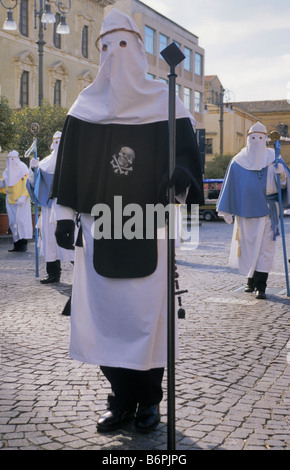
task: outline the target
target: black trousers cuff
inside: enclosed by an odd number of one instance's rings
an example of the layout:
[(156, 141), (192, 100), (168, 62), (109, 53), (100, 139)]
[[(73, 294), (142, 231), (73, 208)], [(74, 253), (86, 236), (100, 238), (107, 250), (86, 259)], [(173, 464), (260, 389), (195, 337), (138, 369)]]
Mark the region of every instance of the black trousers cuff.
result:
[(108, 401), (110, 409), (127, 410), (135, 410), (138, 404), (149, 406), (160, 403), (163, 397), (162, 382), (164, 372), (164, 368), (156, 368), (143, 371), (131, 369), (102, 366), (101, 367), (102, 372), (110, 383), (113, 395), (109, 397)]

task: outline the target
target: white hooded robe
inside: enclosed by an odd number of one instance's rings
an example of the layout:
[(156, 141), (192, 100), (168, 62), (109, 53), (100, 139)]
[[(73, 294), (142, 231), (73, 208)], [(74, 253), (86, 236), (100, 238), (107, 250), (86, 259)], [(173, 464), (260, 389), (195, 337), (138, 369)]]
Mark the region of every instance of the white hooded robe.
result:
[[(38, 241), (39, 255), (44, 257), (45, 262), (53, 262), (57, 260), (71, 262), (74, 258), (74, 252), (66, 250), (57, 245), (55, 234), (56, 226), (56, 220), (54, 211), (52, 201), (49, 201), (49, 188), (45, 187), (45, 192), (47, 197), (47, 201), (42, 201), (41, 207), (41, 211), (37, 226), (40, 235)], [(28, 188), (34, 198), (35, 198), (35, 170), (37, 174), (36, 178), (39, 178), (39, 182), (36, 185), (39, 191), (42, 191), (41, 185), (45, 185), (44, 179), (40, 178), (40, 172), (42, 173), (43, 177), (54, 174), (59, 144), (60, 143), (61, 133), (58, 131), (54, 134), (51, 146), (52, 153), (39, 162), (37, 169), (29, 168), (28, 184)]]
[(15, 192), (16, 186), (20, 184), (24, 187), (28, 176), (28, 167), (19, 159), (19, 155), (17, 151), (11, 151), (7, 158), (7, 166), (3, 173), (3, 179), (5, 183), (7, 195), (6, 198), (6, 207), (9, 220), (9, 224), (12, 234), (14, 243), (21, 239), (33, 239), (33, 233), (30, 198), (27, 191), (24, 189), (17, 199), (12, 201), (9, 196), (9, 192), (14, 193), (12, 192), (18, 193), (17, 188)]
[[(243, 217), (236, 214), (234, 222), (233, 233), (229, 262), (230, 267), (239, 269), (240, 273), (252, 279), (255, 271), (269, 273), (272, 267), (275, 253), (275, 248), (276, 244), (271, 222), (270, 215), (265, 215), (258, 217)], [(252, 172), (259, 172), (267, 169), (266, 190), (266, 195), (272, 195), (277, 193), (277, 186), (275, 169), (274, 165), (275, 157), (274, 150), (267, 148), (266, 144), (267, 132), (265, 126), (258, 122), (252, 126), (249, 132), (247, 140), (247, 147), (234, 157), (230, 163), (229, 170), (232, 164), (236, 163), (245, 170)], [(224, 217), (226, 221), (231, 221), (234, 214), (223, 212), (219, 208), (222, 203), (223, 187), (218, 204), (219, 215)], [(281, 176), (285, 181), (285, 173), (283, 172)], [(227, 184), (226, 179), (224, 184)]]
[[(93, 264), (93, 241), (91, 230), (94, 219), (90, 214), (82, 213), (81, 218), (83, 247), (76, 246), (72, 299), (70, 356), (77, 360), (99, 365), (144, 370), (166, 366), (167, 362), (167, 243), (165, 238), (158, 240), (158, 260), (156, 269), (153, 273), (144, 277), (116, 279), (103, 276), (97, 273)], [(99, 74), (93, 83), (81, 93), (68, 114), (81, 122), (100, 123), (105, 129), (107, 125), (141, 126), (168, 120), (168, 87), (159, 81), (146, 79), (147, 63), (143, 43), (133, 32), (115, 31), (105, 35), (101, 41), (101, 64)], [(138, 31), (136, 24), (131, 18), (117, 10), (112, 10), (104, 20), (101, 33), (121, 28)], [(195, 121), (179, 100), (177, 100), (176, 118), (188, 118), (194, 127)], [(74, 212), (71, 208), (57, 206), (59, 219), (74, 218)]]

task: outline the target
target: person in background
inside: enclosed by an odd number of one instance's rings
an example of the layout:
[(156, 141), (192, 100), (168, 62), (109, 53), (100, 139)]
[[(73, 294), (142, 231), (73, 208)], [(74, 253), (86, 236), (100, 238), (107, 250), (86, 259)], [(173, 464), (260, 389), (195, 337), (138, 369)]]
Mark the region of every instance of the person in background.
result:
[(232, 223), (235, 216), (229, 265), (240, 270), (243, 275), (247, 276), (247, 282), (245, 288), (245, 292), (255, 292), (256, 299), (266, 299), (267, 280), (273, 264), (276, 244), (276, 237), (279, 233), (278, 226), (279, 210), (276, 175), (280, 174), (281, 187), (285, 188), (289, 192), (290, 185), (289, 170), (280, 156), (277, 168), (275, 166), (275, 151), (267, 147), (267, 129), (262, 123), (258, 122), (250, 128), (247, 139), (247, 145), (233, 158), (229, 164), (217, 205), (218, 214), (224, 218), (227, 223)]
[(41, 207), (41, 215), (40, 215), (37, 228), (39, 228), (40, 235), (39, 240), (40, 256), (45, 257), (47, 276), (39, 281), (43, 284), (49, 284), (59, 282), (61, 274), (61, 262), (66, 261), (70, 262), (74, 260), (74, 255), (73, 251), (65, 250), (57, 245), (55, 236), (56, 222), (50, 197), (51, 187), (53, 179), (60, 140), (62, 133), (58, 131), (54, 133), (50, 149), (51, 153), (42, 160), (32, 158), (30, 163), (29, 174), (27, 182), (27, 188), (33, 202)]
[(27, 166), (20, 160), (18, 151), (12, 149), (7, 158), (7, 166), (3, 173), (0, 183), (0, 186), (7, 195), (6, 198), (6, 207), (9, 220), (9, 225), (12, 235), (14, 244), (13, 248), (8, 250), (10, 252), (23, 252), (27, 251), (27, 247), (28, 239), (33, 239), (33, 233), (31, 207), (29, 195), (26, 187), (26, 183), (29, 171)]

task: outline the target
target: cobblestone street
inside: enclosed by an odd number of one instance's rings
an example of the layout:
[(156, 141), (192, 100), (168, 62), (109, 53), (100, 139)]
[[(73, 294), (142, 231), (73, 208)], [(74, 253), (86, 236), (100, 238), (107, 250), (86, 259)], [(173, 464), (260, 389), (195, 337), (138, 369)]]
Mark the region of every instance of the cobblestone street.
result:
[[(189, 289), (182, 299), (187, 318), (179, 320), (180, 340), (180, 355), (176, 362), (176, 450), (285, 450), (290, 449), (289, 419), (290, 337), (289, 333), (290, 301), (286, 294), (285, 278), (281, 237), (277, 241), (277, 254), (274, 267), (268, 281), (267, 300), (256, 300), (253, 294), (243, 292), (245, 280), (238, 272), (227, 267), (232, 227), (221, 221), (209, 222), (201, 221), (199, 247), (195, 251), (176, 250), (180, 289)], [(167, 407), (166, 374), (164, 381), (164, 398), (161, 405), (162, 421), (157, 430), (148, 435), (135, 434), (133, 424), (109, 434), (99, 434), (96, 430), (97, 417), (105, 410), (109, 387), (98, 367), (76, 362), (68, 357), (70, 318), (60, 315), (71, 291), (72, 269), (70, 264), (63, 266), (61, 283), (46, 286), (39, 283), (34, 270), (34, 242), (30, 242), (27, 253), (8, 253), (12, 239), (1, 238), (0, 242), (1, 334), (0, 352), (1, 372), (0, 411), (0, 450), (167, 450)], [(288, 249), (290, 254), (290, 217), (285, 219)], [(45, 264), (40, 259), (40, 278), (45, 275)]]

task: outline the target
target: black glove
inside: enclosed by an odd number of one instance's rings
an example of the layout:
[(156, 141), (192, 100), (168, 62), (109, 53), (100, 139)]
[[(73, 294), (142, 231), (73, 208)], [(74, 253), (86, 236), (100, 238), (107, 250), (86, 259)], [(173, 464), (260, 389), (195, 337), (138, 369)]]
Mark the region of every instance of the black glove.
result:
[(175, 186), (175, 194), (177, 195), (183, 193), (190, 186), (192, 182), (192, 178), (190, 174), (184, 169), (178, 166), (176, 166), (176, 167), (171, 178), (169, 183), (169, 187)]
[(55, 234), (56, 240), (58, 245), (62, 248), (73, 250), (75, 249), (74, 244), (74, 236), (75, 224), (73, 220), (69, 220), (65, 219), (66, 220), (61, 220), (57, 221), (57, 224)]

